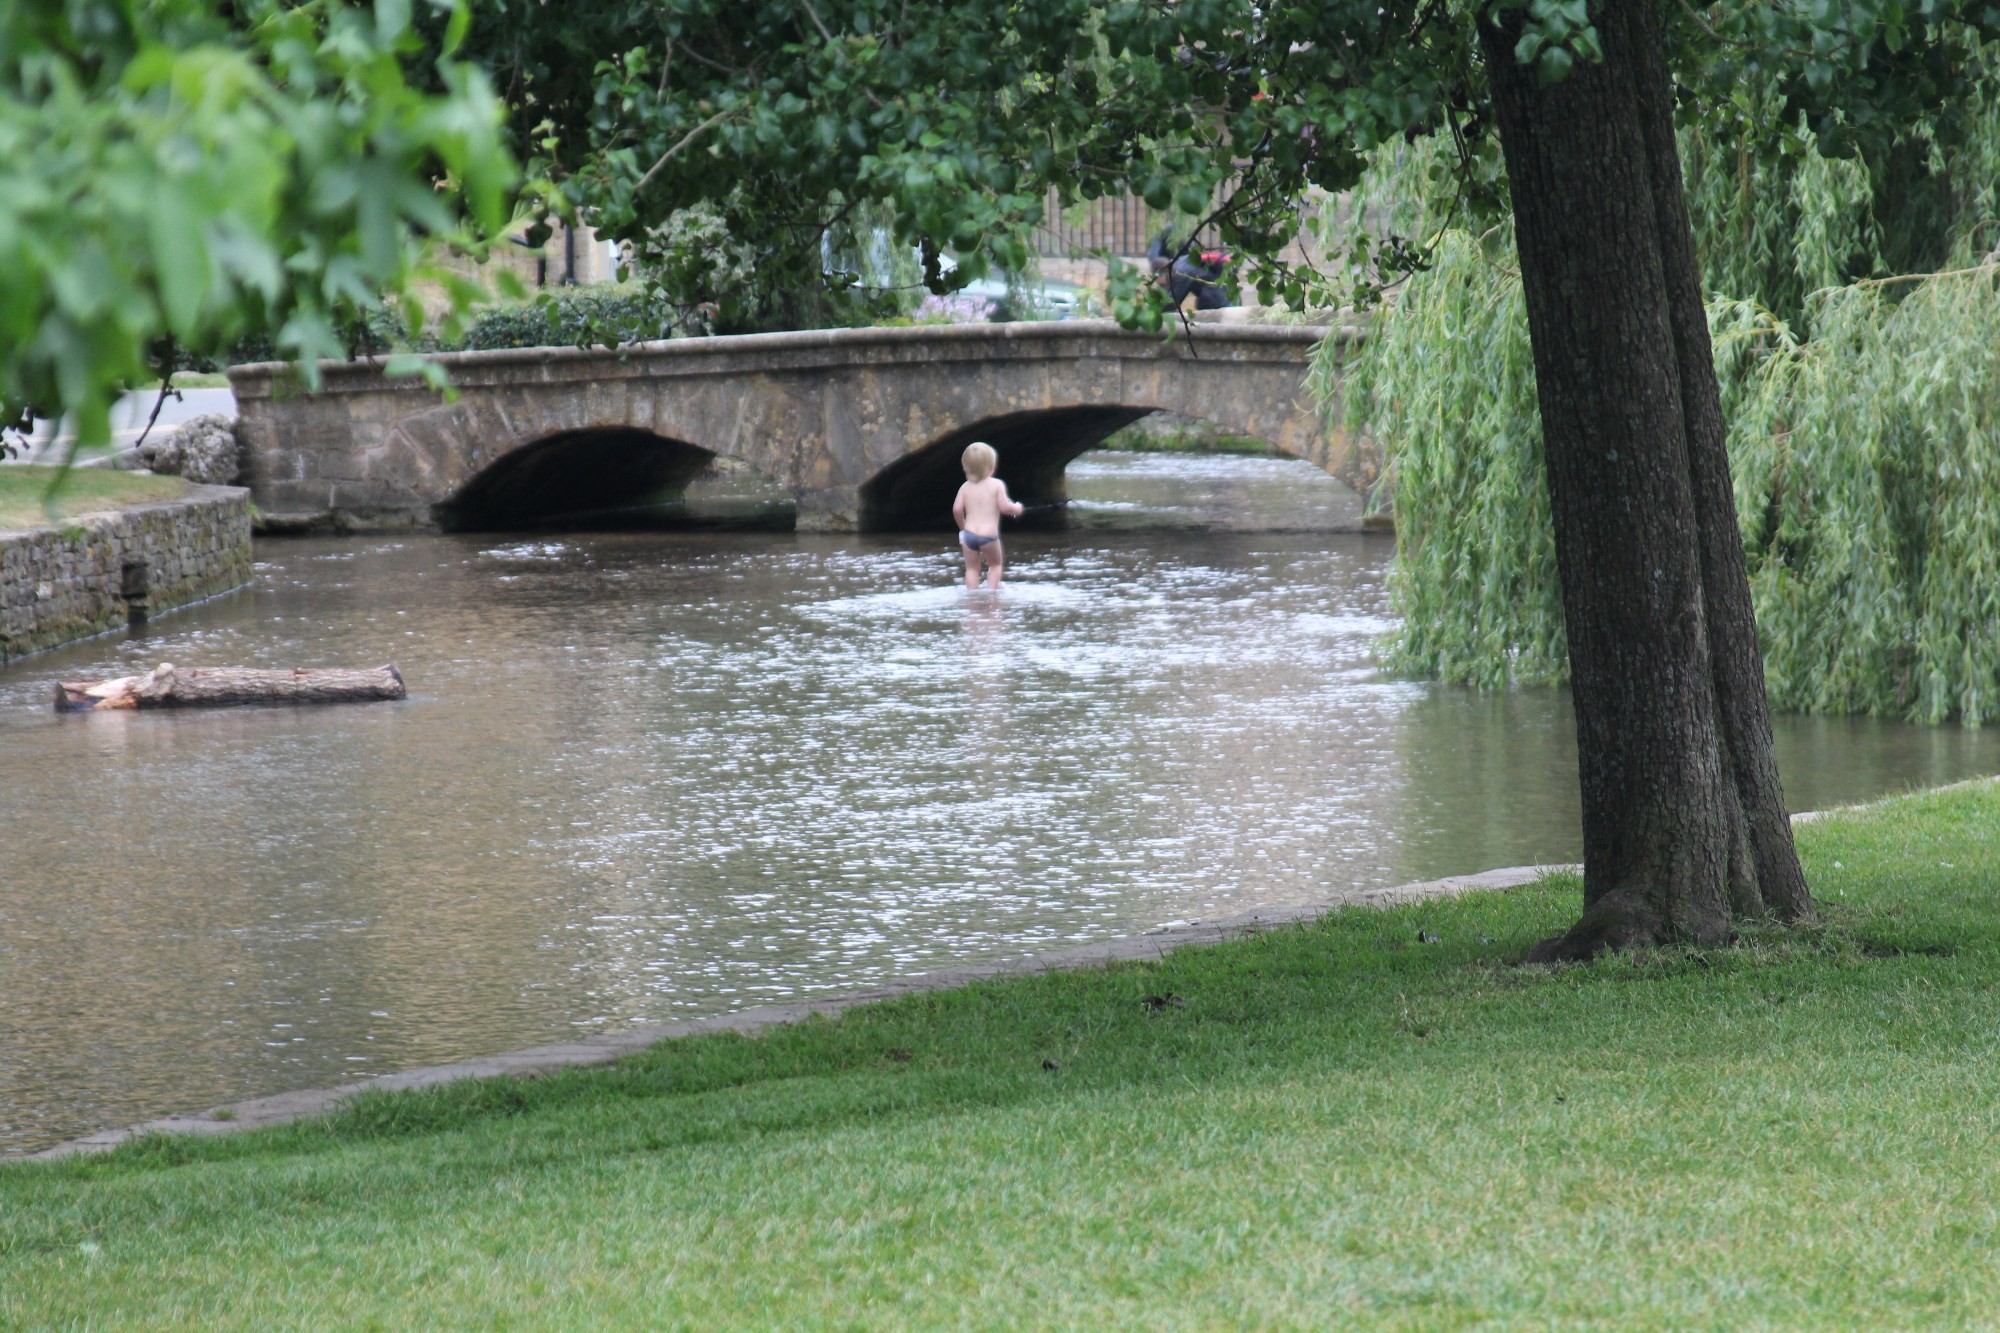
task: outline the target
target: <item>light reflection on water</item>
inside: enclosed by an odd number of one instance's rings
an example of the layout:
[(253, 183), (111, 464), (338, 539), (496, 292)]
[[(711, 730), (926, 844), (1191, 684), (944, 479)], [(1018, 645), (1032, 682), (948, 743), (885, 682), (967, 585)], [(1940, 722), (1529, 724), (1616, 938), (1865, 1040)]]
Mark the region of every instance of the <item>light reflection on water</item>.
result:
[[(1473, 694), (1380, 678), (1371, 647), (1389, 624), (1383, 580), (1390, 542), (1352, 533), (1352, 499), (1306, 488), (1307, 532), (1079, 532), (1009, 537), (1010, 586), (998, 597), (960, 591), (950, 539), (646, 534), (264, 542), (255, 589), (161, 621), (141, 638), (96, 640), (0, 672), (0, 1153), (177, 1109), (540, 1043), (570, 1033), (862, 985), (884, 977), (1374, 885), (1576, 854), (1573, 736), (1561, 693)], [(58, 717), (48, 707), (52, 679), (132, 672), (161, 662), (263, 665), (399, 663), (414, 693), (397, 706)], [(1978, 733), (1786, 718), (1779, 738), (1796, 808), (2000, 768)], [(1205, 527), (1238, 528), (1303, 478), (1274, 460), (1090, 459), (1073, 470), (1073, 493), (1220, 517)]]

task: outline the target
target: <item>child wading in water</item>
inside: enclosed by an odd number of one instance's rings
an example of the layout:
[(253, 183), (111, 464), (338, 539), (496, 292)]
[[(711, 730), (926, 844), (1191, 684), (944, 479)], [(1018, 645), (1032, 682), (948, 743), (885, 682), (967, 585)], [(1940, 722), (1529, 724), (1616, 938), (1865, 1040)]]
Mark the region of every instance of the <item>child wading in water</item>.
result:
[(986, 567), (986, 587), (996, 590), (1000, 587), (1004, 562), (999, 536), (1001, 516), (1019, 517), (1026, 506), (1010, 500), (1004, 483), (993, 476), (997, 463), (996, 451), (987, 443), (975, 442), (966, 447), (961, 459), (967, 480), (958, 492), (952, 510), (965, 560), (965, 580), (968, 590), (981, 587), (981, 563)]

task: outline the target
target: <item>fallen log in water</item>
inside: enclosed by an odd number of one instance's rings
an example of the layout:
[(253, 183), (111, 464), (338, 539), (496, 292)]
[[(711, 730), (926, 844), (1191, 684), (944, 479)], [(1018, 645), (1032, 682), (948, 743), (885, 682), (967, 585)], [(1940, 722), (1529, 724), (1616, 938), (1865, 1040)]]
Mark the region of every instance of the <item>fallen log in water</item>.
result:
[(164, 664), (147, 674), (97, 681), (61, 682), (56, 687), (56, 708), (58, 712), (183, 707), (206, 707), (266, 703), (324, 703), (400, 699), (406, 697), (405, 683), (393, 663), (371, 670), (320, 669), (264, 670), (240, 668), (184, 669)]

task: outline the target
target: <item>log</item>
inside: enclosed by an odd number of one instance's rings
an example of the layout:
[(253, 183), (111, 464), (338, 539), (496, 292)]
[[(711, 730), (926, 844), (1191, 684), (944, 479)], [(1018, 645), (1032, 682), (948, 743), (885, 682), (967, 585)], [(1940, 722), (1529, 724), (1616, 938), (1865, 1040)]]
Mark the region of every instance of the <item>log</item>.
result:
[(165, 663), (145, 674), (97, 681), (60, 682), (56, 687), (57, 712), (187, 707), (207, 707), (273, 703), (325, 703), (401, 699), (407, 695), (403, 679), (393, 663), (371, 670), (317, 669), (266, 670), (239, 668), (183, 669)]

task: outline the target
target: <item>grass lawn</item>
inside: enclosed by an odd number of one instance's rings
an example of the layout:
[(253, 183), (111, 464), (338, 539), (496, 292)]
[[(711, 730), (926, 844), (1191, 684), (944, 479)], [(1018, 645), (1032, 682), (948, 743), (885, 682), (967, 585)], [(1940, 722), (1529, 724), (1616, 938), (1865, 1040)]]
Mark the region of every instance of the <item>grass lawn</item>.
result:
[[(203, 372), (179, 371), (172, 376), (172, 387), (177, 390), (200, 388), (229, 388), (231, 383), (225, 372)], [(158, 378), (133, 386), (135, 391), (157, 393), (163, 384)]]
[(2000, 1305), (2000, 786), (1918, 795), (1799, 831), (1827, 924), (1711, 952), (1677, 951), (1554, 971), (1508, 964), (1578, 910), (1574, 880), (1387, 911), (1349, 910), (1319, 924), (1108, 970), (997, 982), (882, 1005), (752, 1038), (708, 1037), (666, 1044), (612, 1069), (361, 1099), (333, 1120), (216, 1141), (150, 1139), (101, 1158), (0, 1168), (0, 1327), (939, 1325), (1302, 1326), (1929, 1327), (1991, 1324)]
[[(131, 505), (177, 498), (187, 493), (190, 484), (183, 478), (91, 468), (72, 468), (63, 476), (57, 467), (34, 465), (0, 466), (0, 531), (32, 528)], [(52, 498), (48, 490), (60, 474), (60, 482)]]

